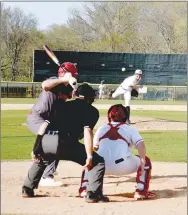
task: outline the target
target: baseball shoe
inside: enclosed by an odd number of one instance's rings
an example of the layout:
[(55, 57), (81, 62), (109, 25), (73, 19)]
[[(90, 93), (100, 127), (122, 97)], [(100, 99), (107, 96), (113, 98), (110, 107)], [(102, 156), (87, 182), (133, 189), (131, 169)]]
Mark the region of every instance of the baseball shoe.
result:
[(101, 191), (101, 193), (97, 192), (88, 191), (86, 195), (85, 200), (87, 203), (91, 203), (104, 202), (109, 202), (109, 198), (103, 195)]
[(128, 118), (126, 122), (129, 126), (131, 123), (130, 118), (129, 120)]
[(80, 187), (79, 192), (79, 196), (82, 198), (86, 197), (87, 193), (87, 191), (86, 187)]
[(41, 178), (40, 183), (39, 181), (39, 186), (44, 187), (59, 187), (63, 185), (63, 183), (59, 181), (55, 181), (54, 178)]
[(137, 189), (135, 192), (134, 197), (134, 199), (138, 200), (151, 199), (156, 197), (156, 194), (145, 190), (141, 190), (143, 191)]
[(29, 188), (25, 186), (23, 186), (22, 189), (22, 197), (25, 198), (30, 198), (34, 197), (34, 193), (33, 189)]

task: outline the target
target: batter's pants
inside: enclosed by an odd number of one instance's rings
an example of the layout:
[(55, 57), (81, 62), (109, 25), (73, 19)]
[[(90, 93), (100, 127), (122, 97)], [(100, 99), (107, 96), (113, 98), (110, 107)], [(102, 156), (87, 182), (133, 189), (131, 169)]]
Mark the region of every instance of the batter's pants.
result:
[[(81, 165), (85, 165), (87, 155), (86, 154), (85, 150), (85, 146), (76, 140), (73, 140), (69, 138), (60, 138), (60, 140), (57, 145), (57, 136), (54, 135), (54, 137), (49, 138), (49, 135), (44, 135), (42, 142), (42, 144), (43, 150), (45, 154), (42, 156), (42, 160), (38, 163), (33, 163), (30, 169), (29, 170), (24, 182), (23, 186), (30, 187), (28, 188), (34, 189), (38, 187), (38, 184), (44, 171), (46, 167), (49, 163), (49, 159), (53, 159), (66, 160), (72, 161)], [(88, 191), (98, 192), (102, 192), (103, 185), (103, 181), (105, 170), (105, 165), (104, 160), (101, 156), (94, 152), (93, 151), (92, 167), (93, 168), (88, 171), (88, 183), (89, 181), (87, 188)], [(51, 155), (48, 154), (51, 152)]]
[[(39, 116), (41, 115), (31, 113), (31, 114), (28, 115), (27, 120), (27, 126), (29, 129), (33, 134), (37, 135), (39, 129), (41, 125), (45, 120), (41, 117)], [(53, 177), (53, 175), (57, 168), (59, 162), (60, 161), (53, 158), (51, 158), (48, 162), (48, 164), (45, 169), (42, 177), (44, 178)]]

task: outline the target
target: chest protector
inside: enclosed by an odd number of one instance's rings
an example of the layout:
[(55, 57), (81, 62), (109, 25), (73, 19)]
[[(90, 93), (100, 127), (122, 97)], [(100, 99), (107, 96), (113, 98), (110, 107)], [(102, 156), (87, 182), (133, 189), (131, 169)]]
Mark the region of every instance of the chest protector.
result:
[(121, 139), (127, 143), (129, 147), (130, 145), (130, 143), (122, 136), (118, 133), (119, 127), (120, 126), (126, 123), (122, 122), (116, 125), (117, 126), (112, 126), (112, 124), (110, 123), (107, 124), (111, 127), (110, 128), (103, 136), (99, 138), (99, 142), (100, 141), (103, 139), (107, 138), (111, 140), (116, 140)]

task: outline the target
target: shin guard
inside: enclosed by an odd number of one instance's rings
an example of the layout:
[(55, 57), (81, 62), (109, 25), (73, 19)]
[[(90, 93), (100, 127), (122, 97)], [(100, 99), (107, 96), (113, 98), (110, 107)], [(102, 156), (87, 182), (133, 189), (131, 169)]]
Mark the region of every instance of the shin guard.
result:
[[(143, 185), (143, 189), (144, 191), (148, 191), (149, 187), (149, 185), (151, 177), (151, 171), (152, 167), (150, 159), (149, 159), (146, 155), (145, 160), (146, 161), (143, 174), (140, 176), (139, 174), (140, 170), (140, 166), (137, 172), (136, 183), (137, 181), (137, 186), (139, 186), (139, 184), (142, 184)], [(140, 189), (138, 187), (136, 188)]]

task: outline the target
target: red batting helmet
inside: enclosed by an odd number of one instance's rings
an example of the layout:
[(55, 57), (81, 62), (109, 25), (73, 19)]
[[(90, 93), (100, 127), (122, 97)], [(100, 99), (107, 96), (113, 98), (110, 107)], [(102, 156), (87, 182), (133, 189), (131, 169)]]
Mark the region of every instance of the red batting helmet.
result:
[(113, 121), (118, 122), (126, 122), (126, 121), (128, 117), (128, 113), (126, 108), (121, 104), (117, 104), (112, 106), (111, 106), (108, 111), (108, 120), (109, 122)]
[(61, 65), (58, 71), (58, 76), (62, 76), (61, 75), (66, 72), (70, 72), (72, 75), (72, 76), (76, 78), (78, 74), (76, 66), (72, 63), (70, 62), (65, 62), (62, 64)]

